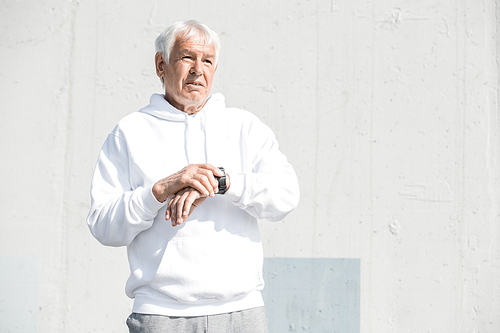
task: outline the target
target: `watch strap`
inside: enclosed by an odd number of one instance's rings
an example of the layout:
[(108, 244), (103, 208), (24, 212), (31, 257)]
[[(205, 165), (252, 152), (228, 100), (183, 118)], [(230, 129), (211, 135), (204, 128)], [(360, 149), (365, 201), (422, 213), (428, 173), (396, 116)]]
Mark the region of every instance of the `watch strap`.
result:
[(224, 174), (224, 175), (220, 177), (216, 176), (215, 177), (218, 181), (218, 190), (217, 194), (224, 194), (227, 190), (227, 182), (226, 184), (227, 178), (225, 173), (225, 169), (223, 167), (219, 167), (219, 168)]

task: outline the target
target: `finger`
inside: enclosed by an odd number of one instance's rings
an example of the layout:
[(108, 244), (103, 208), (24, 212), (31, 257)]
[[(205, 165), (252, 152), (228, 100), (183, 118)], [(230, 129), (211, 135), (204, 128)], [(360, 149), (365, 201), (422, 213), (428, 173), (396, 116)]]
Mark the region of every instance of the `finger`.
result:
[(213, 197), (215, 193), (214, 192), (218, 186), (218, 182), (215, 178), (214, 174), (218, 176), (222, 176), (223, 174), (221, 170), (209, 164), (199, 164), (197, 165), (190, 165), (178, 172), (179, 175), (177, 187), (181, 189), (191, 187), (195, 189), (204, 195)]
[(225, 174), (218, 168), (210, 164), (200, 164), (195, 172), (196, 174), (200, 174), (206, 176), (212, 184), (212, 187), (216, 187), (218, 183), (214, 176), (221, 177)]
[(169, 220), (171, 216), (171, 208), (172, 200), (170, 200), (167, 205), (167, 208), (165, 214), (165, 220)]
[[(202, 174), (195, 175), (195, 179), (210, 193), (204, 195), (208, 196), (213, 197), (218, 186), (218, 183), (213, 174), (210, 173), (206, 175)], [(201, 193), (203, 193), (203, 191), (202, 191), (197, 190)]]
[(172, 218), (172, 209), (173, 199), (174, 198), (170, 199), (167, 205), (166, 216), (165, 215), (166, 219), (167, 220)]
[(172, 226), (176, 226), (177, 224), (177, 203), (180, 197), (181, 196), (176, 195), (171, 201), (169, 204), (171, 203), (170, 210), (170, 217), (172, 225)]
[(194, 205), (195, 200), (199, 198), (200, 197), (200, 193), (195, 191), (190, 191), (188, 195), (185, 200), (183, 210), (183, 215), (185, 219), (189, 216), (196, 207), (195, 203)]
[(219, 189), (218, 188), (218, 179), (215, 177), (221, 177), (225, 174), (218, 168), (213, 167), (212, 171), (204, 174), (207, 178), (210, 183), (211, 187), (215, 190)]
[(207, 175), (207, 176), (210, 181), (213, 188), (216, 189), (218, 186), (218, 180), (214, 177), (220, 177), (224, 176), (224, 172), (222, 172), (219, 168), (209, 165), (212, 172)]
[(208, 196), (210, 195), (210, 191), (214, 190), (209, 186), (204, 185), (199, 181), (203, 181), (203, 177), (202, 175), (194, 174), (188, 174), (186, 173), (181, 176), (179, 180), (180, 183), (178, 187), (182, 189), (186, 188), (191, 187), (195, 189), (204, 195)]
[(207, 163), (206, 164), (202, 164), (198, 166), (201, 168), (206, 169), (212, 172), (213, 175), (220, 177), (224, 175), (224, 174), (219, 168)]
[(189, 191), (185, 191), (179, 198), (179, 199), (176, 204), (176, 220), (177, 224), (181, 224), (185, 220), (186, 216), (184, 216), (184, 212), (183, 210), (185, 203), (186, 199), (189, 195), (190, 193)]

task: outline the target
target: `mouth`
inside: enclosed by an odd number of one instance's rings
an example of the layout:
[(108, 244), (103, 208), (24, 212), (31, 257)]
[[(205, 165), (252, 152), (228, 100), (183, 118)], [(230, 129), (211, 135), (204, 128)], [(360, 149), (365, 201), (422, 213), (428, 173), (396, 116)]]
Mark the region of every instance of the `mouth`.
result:
[(188, 82), (185, 84), (193, 87), (204, 87), (204, 85), (198, 82)]

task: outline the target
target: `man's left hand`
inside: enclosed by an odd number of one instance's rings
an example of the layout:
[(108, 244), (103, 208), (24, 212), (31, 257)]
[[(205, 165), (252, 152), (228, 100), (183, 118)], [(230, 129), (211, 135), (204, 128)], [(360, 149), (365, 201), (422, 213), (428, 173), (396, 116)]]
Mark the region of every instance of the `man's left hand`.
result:
[(206, 200), (207, 196), (203, 196), (199, 191), (191, 187), (187, 187), (178, 192), (169, 202), (167, 207), (165, 219), (168, 220), (170, 219), (173, 227), (179, 225), (185, 221), (190, 215), (194, 210), (194, 209), (200, 205)]

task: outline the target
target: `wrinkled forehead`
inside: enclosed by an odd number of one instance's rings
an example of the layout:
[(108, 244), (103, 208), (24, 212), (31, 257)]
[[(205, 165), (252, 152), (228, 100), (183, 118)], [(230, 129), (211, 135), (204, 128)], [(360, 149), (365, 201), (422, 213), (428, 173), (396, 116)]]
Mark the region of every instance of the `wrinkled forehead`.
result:
[(213, 44), (208, 39), (201, 35), (195, 35), (188, 38), (178, 37), (172, 51), (181, 52), (188, 52), (192, 51), (201, 52), (208, 55), (215, 56), (215, 49)]
[(182, 34), (179, 34), (176, 39), (176, 45), (187, 44), (187, 43), (206, 47), (212, 46), (213, 48), (213, 43), (212, 39), (208, 36), (207, 36), (202, 32), (193, 29), (189, 31)]

